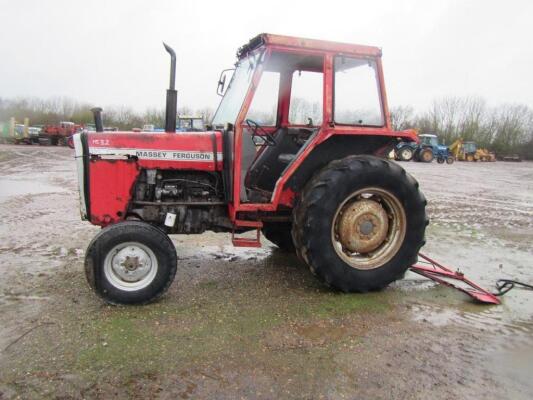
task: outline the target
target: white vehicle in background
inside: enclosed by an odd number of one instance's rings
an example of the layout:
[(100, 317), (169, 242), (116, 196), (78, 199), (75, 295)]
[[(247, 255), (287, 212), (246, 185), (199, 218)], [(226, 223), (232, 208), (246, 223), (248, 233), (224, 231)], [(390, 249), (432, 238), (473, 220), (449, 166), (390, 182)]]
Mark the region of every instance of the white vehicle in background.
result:
[(200, 132), (205, 131), (204, 120), (202, 116), (179, 115), (178, 118), (176, 131), (181, 132)]

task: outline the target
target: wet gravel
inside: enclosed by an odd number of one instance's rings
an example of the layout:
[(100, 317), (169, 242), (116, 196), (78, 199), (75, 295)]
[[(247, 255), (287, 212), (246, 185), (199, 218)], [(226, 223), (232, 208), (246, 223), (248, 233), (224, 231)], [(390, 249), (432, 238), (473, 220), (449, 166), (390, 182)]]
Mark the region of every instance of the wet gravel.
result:
[[(160, 399), (233, 398), (343, 398), (404, 399), (498, 398), (531, 399), (533, 386), (530, 378), (533, 352), (533, 293), (517, 289), (509, 293), (501, 306), (476, 305), (463, 295), (410, 274), (383, 292), (360, 295), (341, 295), (325, 289), (294, 256), (283, 253), (265, 240), (263, 249), (233, 249), (228, 235), (175, 236), (179, 257), (178, 275), (168, 294), (157, 303), (143, 307), (110, 307), (102, 303), (87, 286), (81, 269), (86, 246), (99, 229), (79, 220), (75, 165), (69, 148), (1, 145), (0, 154), (0, 398), (156, 398)], [(452, 165), (401, 163), (418, 179), (427, 199), (431, 219), (424, 252), (461, 271), (488, 288), (499, 278), (511, 278), (533, 283), (533, 163), (456, 163)]]

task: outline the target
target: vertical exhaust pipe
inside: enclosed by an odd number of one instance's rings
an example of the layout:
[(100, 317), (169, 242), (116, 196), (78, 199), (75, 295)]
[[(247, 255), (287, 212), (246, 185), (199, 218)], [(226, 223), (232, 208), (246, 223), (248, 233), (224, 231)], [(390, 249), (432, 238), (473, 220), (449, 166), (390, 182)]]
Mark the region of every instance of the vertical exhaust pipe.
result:
[(163, 43), (166, 50), (169, 54), (171, 58), (170, 75), (170, 80), (169, 89), (167, 89), (166, 98), (166, 106), (165, 129), (166, 132), (176, 132), (177, 101), (177, 90), (175, 90), (175, 83), (176, 61), (176, 55), (173, 49), (165, 43)]
[(98, 132), (102, 132), (104, 131), (103, 127), (102, 114), (102, 108), (98, 107), (97, 107), (90, 109), (93, 114), (95, 125), (95, 131)]

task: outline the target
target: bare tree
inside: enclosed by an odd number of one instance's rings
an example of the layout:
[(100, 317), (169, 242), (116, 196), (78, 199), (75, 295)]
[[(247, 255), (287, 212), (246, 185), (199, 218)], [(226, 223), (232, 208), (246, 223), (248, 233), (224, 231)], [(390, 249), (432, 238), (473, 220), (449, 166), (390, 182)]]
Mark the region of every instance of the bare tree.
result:
[(393, 130), (402, 130), (412, 128), (414, 128), (415, 122), (415, 113), (413, 107), (409, 106), (397, 106), (390, 109), (391, 123)]

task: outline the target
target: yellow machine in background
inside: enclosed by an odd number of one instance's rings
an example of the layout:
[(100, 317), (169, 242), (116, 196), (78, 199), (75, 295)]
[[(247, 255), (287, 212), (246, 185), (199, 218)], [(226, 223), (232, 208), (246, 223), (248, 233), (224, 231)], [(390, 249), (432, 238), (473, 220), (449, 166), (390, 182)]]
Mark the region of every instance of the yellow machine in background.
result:
[(464, 142), (462, 138), (458, 138), (453, 144), (449, 146), (450, 153), (451, 152), (456, 160), (463, 161), (483, 161), (492, 162), (497, 160), (494, 153), (490, 152), (486, 149), (478, 149), (476, 143), (471, 141)]

